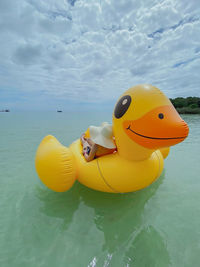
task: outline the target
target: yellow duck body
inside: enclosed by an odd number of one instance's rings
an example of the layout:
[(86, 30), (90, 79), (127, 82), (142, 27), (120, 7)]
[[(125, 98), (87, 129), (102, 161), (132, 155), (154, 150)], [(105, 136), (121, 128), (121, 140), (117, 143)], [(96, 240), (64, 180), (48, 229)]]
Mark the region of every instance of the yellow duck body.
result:
[(69, 148), (61, 145), (55, 137), (51, 136), (45, 137), (38, 148), (36, 156), (36, 169), (40, 178), (46, 186), (55, 191), (62, 192), (70, 189), (76, 180), (88, 187), (100, 191), (114, 193), (122, 193), (135, 191), (146, 187), (156, 180), (162, 172), (164, 165), (164, 158), (166, 158), (169, 152), (169, 147), (182, 141), (188, 136), (188, 129), (187, 125), (180, 117), (167, 97), (158, 89), (150, 85), (138, 85), (126, 91), (120, 98), (115, 107), (113, 115), (113, 129), (117, 150), (115, 153), (99, 157), (89, 162), (87, 162), (82, 154), (82, 146), (79, 139), (72, 143)]
[(88, 163), (85, 160), (81, 153), (82, 148), (79, 139), (70, 146), (70, 147), (75, 157), (77, 165), (77, 180), (86, 186), (96, 190), (101, 191), (115, 193), (120, 193), (136, 191), (145, 187), (152, 183), (155, 179), (159, 177), (163, 169), (163, 157), (159, 150), (155, 151), (147, 160), (143, 161), (135, 161), (134, 163), (130, 160), (128, 160), (120, 156), (118, 152), (100, 157), (99, 157)]

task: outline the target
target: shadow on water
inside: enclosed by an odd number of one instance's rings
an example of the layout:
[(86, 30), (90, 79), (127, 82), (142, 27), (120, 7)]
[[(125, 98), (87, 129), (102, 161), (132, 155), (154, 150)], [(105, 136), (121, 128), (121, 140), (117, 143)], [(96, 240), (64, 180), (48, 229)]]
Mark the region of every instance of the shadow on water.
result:
[[(68, 228), (72, 222), (73, 216), (81, 202), (93, 209), (95, 214), (93, 219), (96, 226), (104, 235), (104, 241), (101, 250), (104, 255), (112, 255), (108, 261), (107, 259), (108, 267), (116, 254), (120, 253), (123, 258), (123, 263), (126, 266), (168, 266), (170, 263), (169, 255), (163, 238), (159, 232), (151, 225), (150, 226), (143, 222), (144, 207), (148, 201), (156, 192), (159, 187), (162, 183), (166, 173), (163, 172), (162, 176), (153, 184), (147, 188), (137, 192), (124, 194), (113, 194), (98, 192), (90, 189), (78, 183), (75, 184), (72, 189), (67, 192), (58, 194), (51, 191), (45, 188), (37, 188), (37, 196), (43, 203), (41, 212), (45, 213), (47, 216), (62, 218), (63, 220), (63, 230)], [(80, 222), (81, 227), (82, 222)]]

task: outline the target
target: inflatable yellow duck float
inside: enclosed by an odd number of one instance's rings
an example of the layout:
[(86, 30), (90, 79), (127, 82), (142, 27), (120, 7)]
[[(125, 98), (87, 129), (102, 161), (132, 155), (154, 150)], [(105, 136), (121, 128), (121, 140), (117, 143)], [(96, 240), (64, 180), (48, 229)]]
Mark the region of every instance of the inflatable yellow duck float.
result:
[[(82, 153), (82, 146), (79, 138), (68, 147), (63, 146), (55, 137), (49, 135), (44, 138), (39, 146), (37, 151), (35, 164), (38, 175), (44, 184), (49, 188), (57, 192), (63, 192), (71, 188), (76, 180), (88, 187), (100, 191), (114, 193), (122, 193), (135, 191), (146, 187), (156, 180), (161, 174), (164, 166), (164, 159), (168, 155), (170, 147), (183, 141), (188, 135), (189, 129), (187, 125), (181, 118), (167, 97), (157, 88), (151, 85), (143, 84), (131, 88), (124, 93), (119, 99), (115, 107), (113, 114), (113, 133), (117, 149), (115, 153), (99, 157), (89, 162), (86, 161)], [(89, 137), (88, 129), (85, 134)]]

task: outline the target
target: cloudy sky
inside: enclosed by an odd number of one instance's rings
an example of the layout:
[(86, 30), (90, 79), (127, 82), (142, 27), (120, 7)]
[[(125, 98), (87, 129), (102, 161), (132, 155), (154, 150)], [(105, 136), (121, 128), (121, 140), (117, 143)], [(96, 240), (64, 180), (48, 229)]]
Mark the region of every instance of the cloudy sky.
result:
[(90, 105), (94, 107), (103, 104), (114, 103), (121, 93), (128, 88), (140, 83), (150, 83), (160, 88), (168, 97), (187, 96), (200, 96), (200, 5), (199, 0), (84, 0), (0, 0), (0, 32), (1, 36), (0, 45), (0, 108), (23, 109), (50, 109), (70, 107), (74, 105)]

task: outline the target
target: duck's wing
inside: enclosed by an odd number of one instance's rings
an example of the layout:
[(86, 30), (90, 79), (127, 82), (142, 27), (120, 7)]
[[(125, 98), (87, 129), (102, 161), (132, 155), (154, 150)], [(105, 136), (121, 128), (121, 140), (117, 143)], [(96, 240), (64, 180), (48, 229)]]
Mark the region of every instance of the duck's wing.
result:
[(165, 147), (167, 148), (161, 148), (160, 151), (163, 156), (164, 159), (167, 157), (170, 151), (170, 147)]

